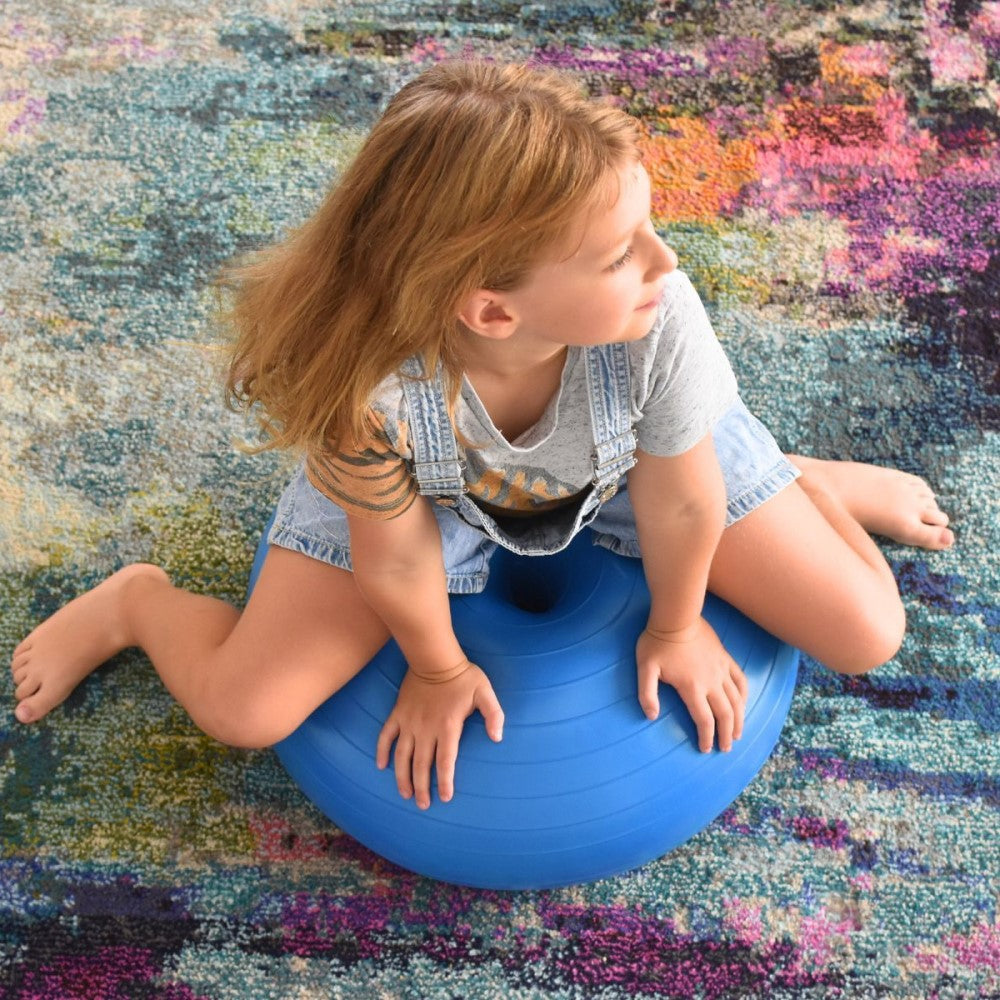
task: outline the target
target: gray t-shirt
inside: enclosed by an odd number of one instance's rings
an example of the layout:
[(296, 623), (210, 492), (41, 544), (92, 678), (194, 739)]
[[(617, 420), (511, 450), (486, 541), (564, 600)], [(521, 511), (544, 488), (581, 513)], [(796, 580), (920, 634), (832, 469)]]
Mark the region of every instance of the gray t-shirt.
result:
[[(536, 424), (510, 443), (494, 425), (468, 380), (464, 382), (455, 413), (456, 426), (465, 440), (466, 481), (472, 498), (490, 507), (521, 514), (544, 511), (587, 489), (591, 485), (593, 440), (583, 348), (569, 347), (559, 389)], [(738, 398), (737, 382), (697, 293), (687, 276), (677, 269), (668, 276), (656, 320), (648, 336), (628, 345), (631, 375), (631, 414), (641, 450), (659, 456), (681, 455), (700, 441)], [(384, 380), (371, 404), (372, 445), (354, 456), (327, 453), (309, 458), (310, 481), (349, 512), (370, 517), (390, 517), (408, 507), (417, 488), (405, 468), (412, 458), (405, 398), (398, 375)], [(395, 496), (387, 503), (386, 484), (394, 484)], [(381, 484), (377, 500), (371, 489)]]

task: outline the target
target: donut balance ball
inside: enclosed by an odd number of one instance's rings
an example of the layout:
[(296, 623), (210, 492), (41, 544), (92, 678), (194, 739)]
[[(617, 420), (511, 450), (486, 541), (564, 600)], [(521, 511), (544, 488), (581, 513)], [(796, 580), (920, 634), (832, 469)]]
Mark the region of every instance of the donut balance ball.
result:
[[(454, 630), (469, 658), (487, 672), (506, 715), (503, 740), (493, 744), (478, 712), (466, 721), (460, 744), (452, 802), (441, 803), (432, 788), (432, 805), (426, 812), (399, 796), (392, 767), (380, 772), (374, 762), (377, 735), (393, 707), (407, 665), (391, 640), (361, 672), (274, 749), (300, 789), (339, 827), (382, 857), (414, 872), (447, 882), (492, 889), (538, 889), (590, 881), (636, 868), (681, 844), (723, 811), (755, 776), (775, 746), (793, 694), (799, 654), (710, 594), (703, 612), (749, 680), (744, 734), (729, 753), (699, 753), (690, 714), (672, 688), (660, 684), (660, 718), (649, 722), (638, 704), (634, 647), (648, 614), (649, 599), (640, 560), (622, 557), (593, 544), (585, 531), (564, 552), (544, 558), (520, 557), (498, 548), (492, 559), (489, 582), (483, 594), (451, 597)], [(251, 588), (266, 552), (266, 533), (255, 560)]]

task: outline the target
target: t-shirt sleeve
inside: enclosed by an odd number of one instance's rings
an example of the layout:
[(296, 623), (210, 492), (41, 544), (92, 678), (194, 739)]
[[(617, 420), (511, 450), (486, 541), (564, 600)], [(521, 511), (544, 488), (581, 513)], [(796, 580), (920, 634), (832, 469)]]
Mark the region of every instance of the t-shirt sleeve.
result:
[(374, 409), (369, 411), (365, 438), (351, 448), (332, 445), (306, 457), (306, 472), (309, 480), (318, 490), (351, 515), (371, 519), (386, 520), (400, 515), (410, 507), (417, 494), (416, 485), (402, 451), (405, 447), (405, 426), (388, 427), (388, 416)]
[(699, 442), (739, 397), (736, 379), (696, 290), (683, 272), (674, 270), (668, 277), (659, 315), (651, 333), (633, 346), (633, 395), (639, 411), (636, 428), (639, 447), (648, 453), (666, 457), (681, 454)]

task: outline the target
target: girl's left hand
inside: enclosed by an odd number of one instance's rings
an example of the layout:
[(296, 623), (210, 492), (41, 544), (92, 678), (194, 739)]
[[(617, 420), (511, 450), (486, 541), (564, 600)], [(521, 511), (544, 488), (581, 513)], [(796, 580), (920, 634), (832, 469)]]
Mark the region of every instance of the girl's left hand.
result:
[(745, 674), (726, 651), (714, 631), (703, 617), (690, 627), (676, 632), (661, 632), (647, 628), (639, 637), (636, 650), (640, 703), (648, 718), (655, 719), (659, 713), (658, 685), (661, 680), (675, 688), (687, 707), (697, 728), (699, 748), (703, 752), (711, 751), (717, 729), (720, 750), (730, 751), (733, 740), (741, 738), (748, 690)]

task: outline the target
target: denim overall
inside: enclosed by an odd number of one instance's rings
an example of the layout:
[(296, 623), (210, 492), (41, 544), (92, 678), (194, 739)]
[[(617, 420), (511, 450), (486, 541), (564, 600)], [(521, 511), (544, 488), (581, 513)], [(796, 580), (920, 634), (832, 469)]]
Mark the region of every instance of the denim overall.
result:
[(584, 348), (584, 356), (594, 448), (592, 453), (593, 471), (590, 490), (565, 506), (535, 516), (506, 518), (487, 514), (469, 497), (457, 440), (447, 411), (440, 369), (432, 378), (425, 378), (421, 359), (413, 357), (402, 366), (403, 388), (407, 402), (413, 458), (412, 471), (419, 493), (432, 499), (439, 507), (451, 509), (465, 523), (516, 554), (537, 556), (553, 554), (565, 548), (580, 530), (592, 522), (603, 505), (617, 494), (621, 478), (636, 462), (637, 439), (631, 423), (630, 365), (627, 347), (623, 343)]
[[(413, 460), (412, 470), (419, 492), (431, 499), (438, 524), (449, 593), (476, 594), (486, 586), (491, 556), (498, 544), (519, 554), (544, 555), (562, 551), (580, 530), (590, 525), (594, 542), (628, 557), (640, 557), (633, 512), (623, 476), (636, 462), (637, 436), (631, 422), (630, 370), (627, 346), (616, 343), (583, 349), (593, 440), (591, 489), (564, 506), (527, 518), (487, 514), (468, 496), (460, 450), (447, 411), (441, 373), (425, 379), (422, 362), (416, 357), (404, 363), (402, 384), (408, 407)], [(737, 400), (713, 428), (713, 440), (727, 488), (727, 525), (739, 520), (786, 486), (800, 474), (783, 455), (767, 429)], [(347, 513), (310, 484), (303, 464), (280, 497), (268, 541), (344, 569), (352, 570)]]

